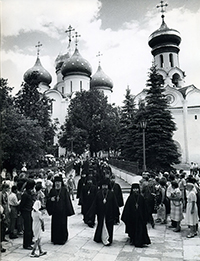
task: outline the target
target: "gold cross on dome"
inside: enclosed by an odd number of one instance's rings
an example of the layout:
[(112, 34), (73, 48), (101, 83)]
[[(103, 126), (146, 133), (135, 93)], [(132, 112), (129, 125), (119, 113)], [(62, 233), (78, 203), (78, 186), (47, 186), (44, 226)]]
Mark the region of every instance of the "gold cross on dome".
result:
[(79, 33), (75, 32), (75, 36), (72, 37), (75, 38), (75, 43), (76, 47), (78, 43), (78, 37), (80, 37), (82, 36), (77, 34)]
[(38, 43), (35, 47), (37, 48), (37, 56), (39, 57), (40, 48), (42, 45), (39, 40)]
[(74, 28), (73, 29), (71, 25), (69, 25), (68, 29), (64, 32), (67, 33), (69, 38), (69, 42), (71, 42), (72, 32), (72, 31), (76, 30)]
[(100, 63), (100, 56), (104, 56), (102, 55), (104, 54), (100, 53), (100, 50), (96, 56), (97, 57), (99, 57), (99, 65)]
[(167, 2), (166, 4), (163, 3), (165, 2), (161, 0), (160, 3), (160, 5), (157, 5), (157, 8), (161, 8), (162, 17), (161, 15), (162, 19), (164, 19), (165, 6), (166, 8), (168, 6)]

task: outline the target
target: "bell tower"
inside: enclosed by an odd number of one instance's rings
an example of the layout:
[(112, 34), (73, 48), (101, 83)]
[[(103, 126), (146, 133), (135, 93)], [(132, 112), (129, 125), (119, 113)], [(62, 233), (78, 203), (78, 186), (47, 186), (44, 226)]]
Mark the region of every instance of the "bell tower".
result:
[(183, 87), (184, 83), (185, 73), (180, 69), (179, 60), (179, 53), (180, 49), (179, 47), (181, 40), (180, 34), (177, 30), (168, 28), (164, 20), (165, 16), (164, 17), (165, 8), (169, 5), (162, 3), (165, 1), (160, 1), (160, 5), (157, 6), (157, 8), (161, 8), (161, 13), (162, 23), (159, 29), (154, 32), (150, 35), (148, 44), (152, 48), (151, 52), (154, 57), (154, 62), (157, 67), (159, 73), (163, 78), (166, 86), (168, 85), (172, 87), (179, 88)]

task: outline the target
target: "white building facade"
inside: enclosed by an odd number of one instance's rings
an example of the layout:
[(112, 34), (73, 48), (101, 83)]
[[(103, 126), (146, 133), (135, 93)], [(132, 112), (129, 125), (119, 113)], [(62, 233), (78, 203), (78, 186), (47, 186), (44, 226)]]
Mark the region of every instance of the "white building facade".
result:
[[(189, 164), (193, 162), (200, 164), (200, 89), (199, 89), (193, 85), (185, 86), (185, 73), (181, 70), (179, 62), (179, 45), (181, 41), (180, 33), (176, 30), (168, 28), (164, 20), (164, 16), (162, 16), (162, 23), (159, 29), (152, 33), (149, 38), (149, 46), (151, 47), (151, 51), (154, 58), (154, 62), (157, 68), (158, 72), (164, 79), (165, 95), (166, 93), (169, 103), (171, 112), (177, 128), (174, 134), (174, 139), (182, 156), (181, 157), (181, 162), (185, 164)], [(142, 92), (135, 96), (135, 101), (137, 105), (141, 100), (144, 100), (146, 95), (144, 89)]]

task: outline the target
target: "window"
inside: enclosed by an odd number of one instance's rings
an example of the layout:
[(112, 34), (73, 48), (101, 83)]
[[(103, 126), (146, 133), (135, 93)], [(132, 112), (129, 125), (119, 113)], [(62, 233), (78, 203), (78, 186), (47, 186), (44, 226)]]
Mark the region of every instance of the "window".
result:
[(62, 94), (64, 94), (64, 87), (62, 87)]
[(177, 87), (179, 87), (180, 75), (176, 73), (175, 73), (172, 78), (172, 83)]
[(171, 67), (174, 67), (173, 54), (169, 54), (169, 59)]
[(197, 115), (195, 115), (195, 120), (197, 120)]
[(82, 81), (80, 81), (80, 92), (82, 92)]
[(73, 90), (72, 85), (72, 81), (70, 81), (70, 91), (72, 94)]
[(163, 55), (160, 55), (160, 66), (162, 69), (164, 64)]

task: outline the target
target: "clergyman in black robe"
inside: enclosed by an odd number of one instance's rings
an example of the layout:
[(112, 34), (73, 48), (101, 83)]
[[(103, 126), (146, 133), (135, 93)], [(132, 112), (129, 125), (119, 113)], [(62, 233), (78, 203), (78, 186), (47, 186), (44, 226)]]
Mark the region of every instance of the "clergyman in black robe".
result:
[(108, 184), (102, 184), (102, 188), (98, 191), (95, 199), (92, 206), (89, 211), (87, 215), (89, 220), (94, 213), (97, 215), (97, 225), (94, 237), (94, 241), (98, 243), (101, 242), (105, 245), (107, 246), (111, 245), (111, 244), (113, 240), (113, 233), (114, 221), (116, 214), (118, 210), (117, 203), (113, 192), (109, 189), (108, 188)]
[(96, 196), (97, 190), (97, 188), (93, 183), (92, 179), (88, 177), (87, 180), (87, 182), (85, 186), (83, 186), (81, 196), (81, 212), (83, 215), (83, 219), (86, 224), (88, 224), (89, 227), (94, 227), (95, 221), (95, 212), (92, 218), (92, 215), (88, 221), (86, 218), (87, 211), (88, 212), (92, 205)]
[[(122, 192), (121, 188), (119, 184), (115, 182), (115, 177), (113, 174), (111, 177), (110, 187), (111, 185), (111, 191), (113, 191), (117, 202), (118, 208), (122, 207), (123, 205), (124, 207), (124, 204)], [(118, 211), (117, 216), (115, 218), (114, 224), (116, 225), (120, 223), (119, 217), (120, 215), (120, 211)]]
[(68, 216), (74, 215), (74, 211), (72, 203), (68, 192), (64, 184), (61, 176), (56, 176), (54, 179), (53, 186), (49, 194), (46, 207), (49, 215), (52, 215), (51, 224), (51, 241), (52, 243), (61, 245), (65, 244), (68, 239), (68, 226), (67, 222), (68, 220)]
[(131, 191), (129, 196), (125, 204), (121, 219), (125, 224), (126, 228), (125, 232), (129, 235), (130, 239), (130, 244), (135, 246), (136, 247), (142, 247), (151, 243), (150, 239), (148, 235), (147, 227), (147, 223), (148, 215), (144, 198), (141, 194), (139, 184), (134, 183), (136, 184), (132, 184)]

